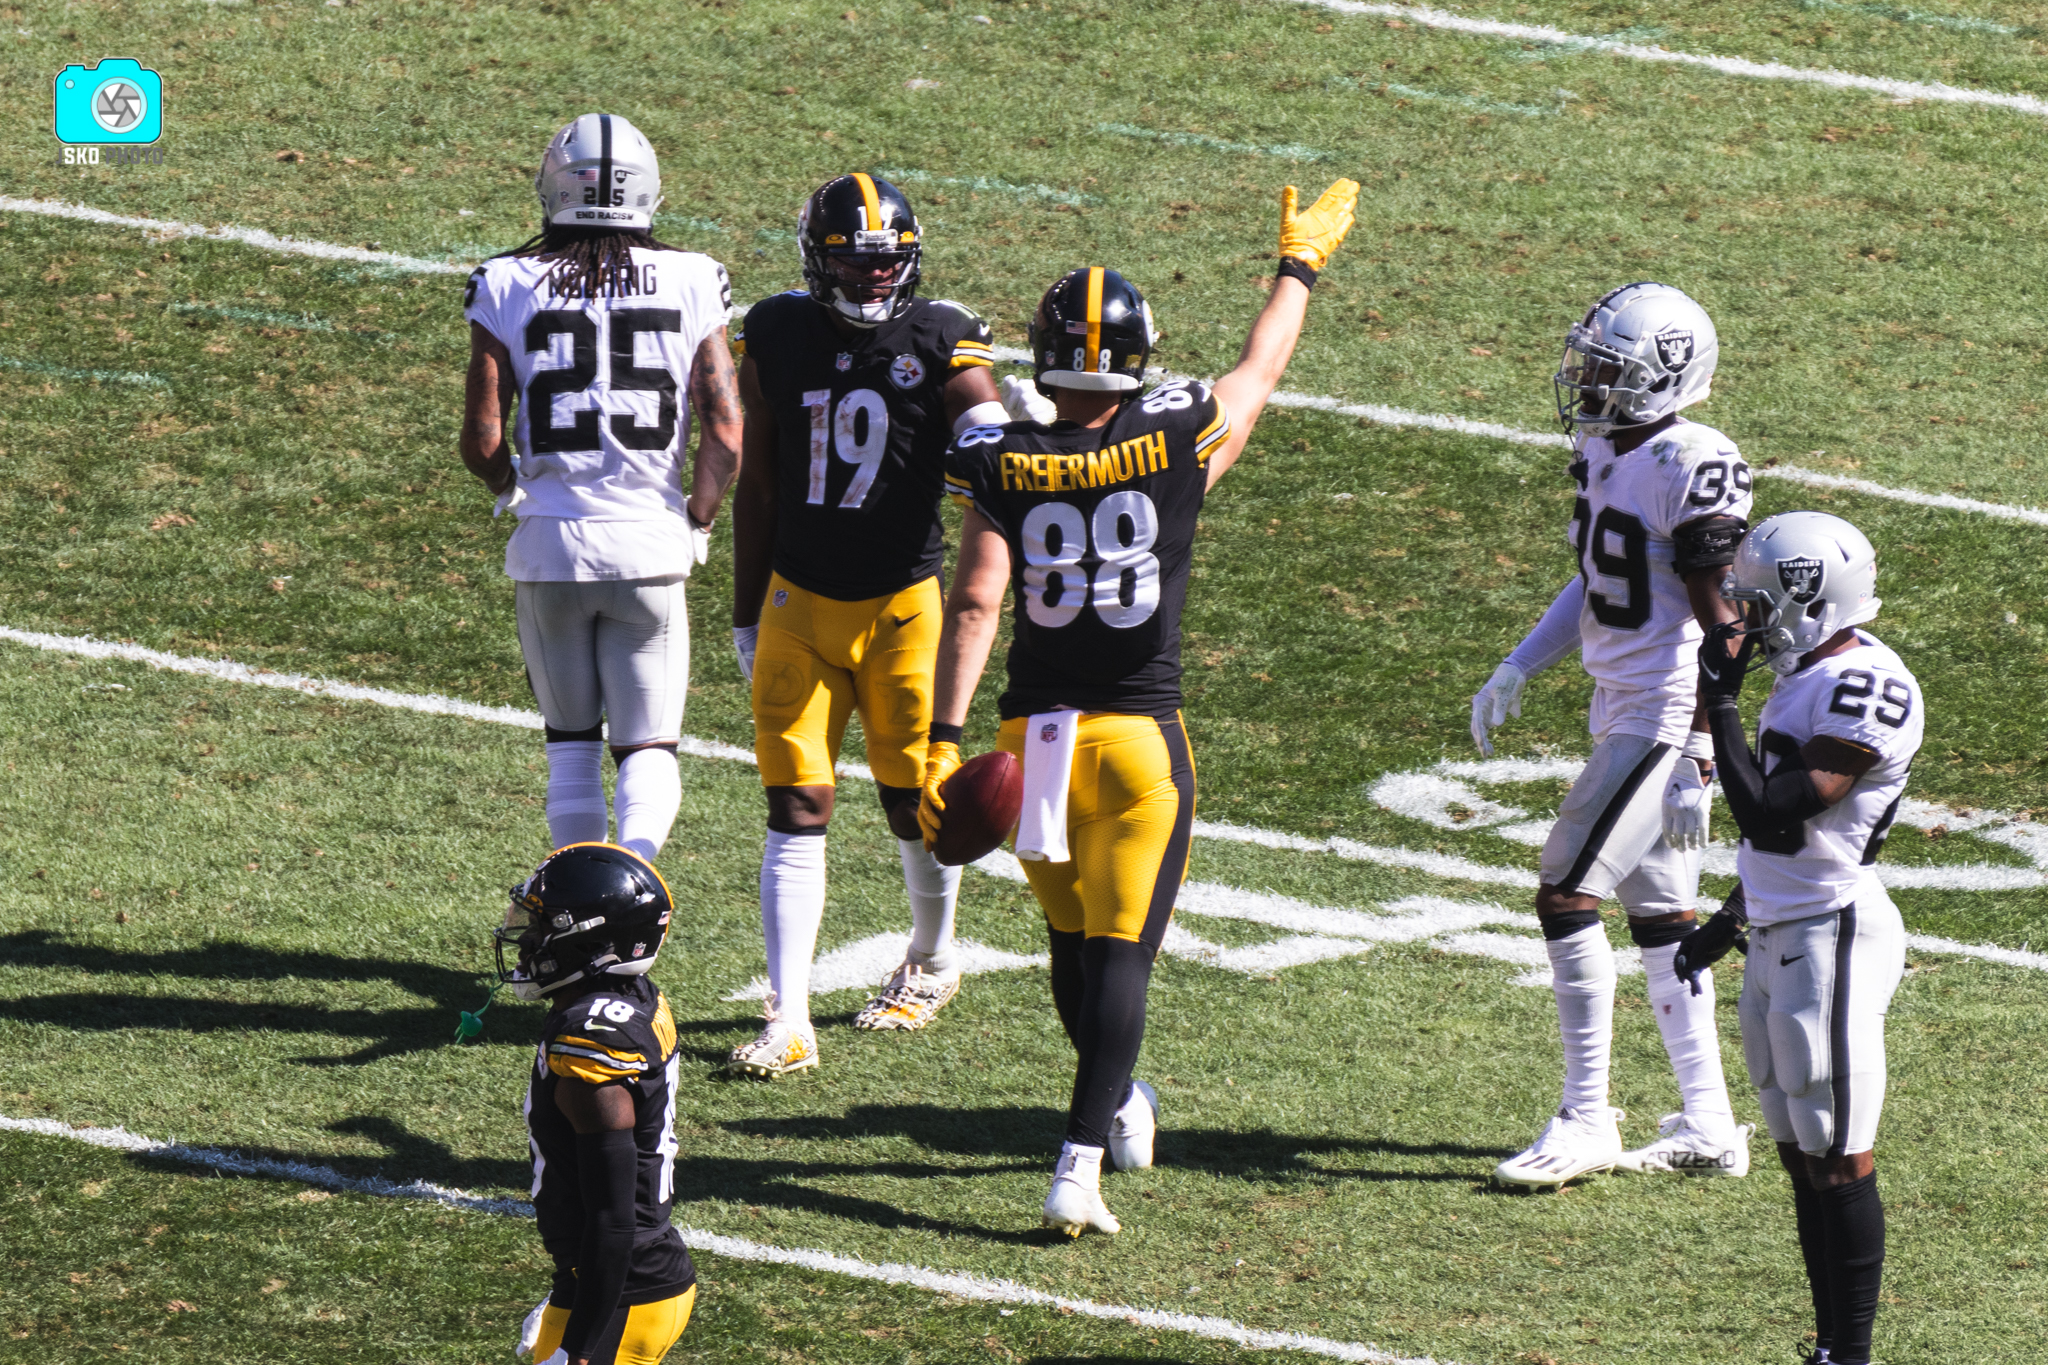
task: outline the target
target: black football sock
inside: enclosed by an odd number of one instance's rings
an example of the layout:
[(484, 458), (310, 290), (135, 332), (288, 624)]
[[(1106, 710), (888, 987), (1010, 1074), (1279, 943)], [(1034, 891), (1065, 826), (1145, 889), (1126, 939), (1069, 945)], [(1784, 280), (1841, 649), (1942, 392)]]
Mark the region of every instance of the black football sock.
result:
[(1819, 1192), (1806, 1177), (1791, 1177), (1798, 1240), (1804, 1263), (1813, 1304), (1818, 1348), (1830, 1349), (1833, 1341), (1833, 1302)]
[(1086, 983), (1075, 1028), (1078, 1060), (1066, 1138), (1076, 1144), (1105, 1148), (1113, 1117), (1128, 1091), (1144, 1033), (1147, 988), (1155, 954), (1149, 947), (1126, 940), (1104, 936), (1087, 939), (1080, 954)]
[(1064, 933), (1049, 928), (1051, 990), (1055, 1007), (1063, 1028), (1072, 1044), (1079, 1049), (1078, 1020), (1085, 986), (1082, 956), (1085, 935), (1081, 932)]
[(1850, 1183), (1816, 1189), (1824, 1229), (1833, 1312), (1831, 1358), (1839, 1365), (1868, 1365), (1885, 1253), (1885, 1228), (1883, 1208), (1874, 1172)]

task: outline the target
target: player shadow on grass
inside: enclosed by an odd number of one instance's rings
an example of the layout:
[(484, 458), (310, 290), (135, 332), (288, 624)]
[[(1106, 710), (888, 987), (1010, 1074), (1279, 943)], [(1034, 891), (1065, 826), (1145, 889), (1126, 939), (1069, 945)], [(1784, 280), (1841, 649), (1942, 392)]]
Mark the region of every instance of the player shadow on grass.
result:
[[(327, 1130), (337, 1134), (362, 1137), (385, 1148), (384, 1155), (310, 1152), (230, 1143), (221, 1148), (249, 1161), (267, 1161), (296, 1166), (326, 1167), (354, 1179), (378, 1177), (400, 1183), (421, 1180), (468, 1192), (510, 1191), (523, 1198), (532, 1181), (532, 1163), (522, 1147), (517, 1157), (461, 1156), (439, 1141), (415, 1134), (396, 1121), (380, 1115), (355, 1115), (326, 1124)], [(192, 1163), (168, 1152), (129, 1153), (132, 1162), (155, 1169), (189, 1170)], [(300, 1182), (300, 1176), (281, 1174), (235, 1177)]]
[[(172, 1029), (196, 1033), (231, 1031), (318, 1034), (375, 1040), (354, 1053), (279, 1058), (305, 1066), (355, 1066), (451, 1042), (459, 1011), (477, 1007), (487, 989), (480, 974), (418, 961), (272, 949), (231, 941), (154, 951), (109, 947), (41, 929), (0, 936), (0, 966), (52, 968), (115, 976), (234, 982), (386, 982), (409, 994), (435, 1000), (434, 1006), (339, 1009), (304, 1003), (236, 1000), (193, 995), (158, 995), (127, 991), (53, 993), (0, 1001), (0, 1017), (84, 1031)], [(503, 1000), (485, 1016), (484, 1042), (530, 1044), (536, 1030), (535, 1008)]]
[[(1319, 1157), (1354, 1159), (1379, 1154), (1396, 1157), (1435, 1157), (1496, 1162), (1514, 1154), (1513, 1149), (1447, 1142), (1410, 1143), (1379, 1136), (1290, 1135), (1269, 1129), (1225, 1130), (1175, 1125), (1170, 1106), (1163, 1116), (1154, 1154), (1157, 1165), (1204, 1171), (1221, 1176), (1281, 1179), (1304, 1176), (1384, 1182), (1467, 1182), (1484, 1178), (1471, 1170), (1376, 1169), (1324, 1164)], [(876, 1136), (902, 1136), (930, 1150), (973, 1156), (1022, 1157), (1044, 1164), (1057, 1154), (1065, 1131), (1066, 1114), (1045, 1106), (970, 1109), (930, 1104), (857, 1105), (840, 1115), (815, 1115), (771, 1119), (749, 1118), (722, 1123), (726, 1130), (756, 1137), (841, 1141)]]

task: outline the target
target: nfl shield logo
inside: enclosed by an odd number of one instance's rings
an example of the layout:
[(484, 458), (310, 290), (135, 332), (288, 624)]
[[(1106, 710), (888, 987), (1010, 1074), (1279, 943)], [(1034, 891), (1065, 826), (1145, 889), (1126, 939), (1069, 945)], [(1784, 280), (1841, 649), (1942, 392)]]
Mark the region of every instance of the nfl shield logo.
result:
[(1042, 726), (1040, 736), (1042, 742), (1051, 743), (1057, 741), (1059, 734), (1059, 726), (1054, 723), (1049, 723)]
[(1658, 357), (1664, 368), (1674, 373), (1682, 372), (1692, 360), (1694, 352), (1694, 337), (1691, 331), (1675, 330), (1660, 334), (1655, 339)]
[(852, 357), (850, 353), (842, 352), (835, 357), (835, 367), (839, 372), (848, 372), (852, 366)]
[(776, 590), (773, 595), (773, 605), (779, 608), (785, 606), (788, 599), (788, 594), (786, 590)]
[(1781, 584), (1794, 602), (1803, 605), (1811, 603), (1821, 590), (1824, 574), (1822, 561), (1812, 556), (1778, 561), (1778, 572)]

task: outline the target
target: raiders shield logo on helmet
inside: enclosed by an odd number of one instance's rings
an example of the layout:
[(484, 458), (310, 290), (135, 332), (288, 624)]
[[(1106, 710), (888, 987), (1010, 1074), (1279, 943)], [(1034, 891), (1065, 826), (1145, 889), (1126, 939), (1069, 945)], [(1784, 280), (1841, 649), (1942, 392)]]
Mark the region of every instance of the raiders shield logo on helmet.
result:
[(1795, 603), (1805, 605), (1813, 601), (1821, 589), (1823, 577), (1823, 565), (1820, 559), (1811, 556), (1777, 561), (1778, 574), (1782, 585)]
[(1655, 340), (1659, 360), (1665, 369), (1673, 373), (1682, 372), (1694, 357), (1694, 334), (1688, 330), (1672, 330), (1658, 335)]

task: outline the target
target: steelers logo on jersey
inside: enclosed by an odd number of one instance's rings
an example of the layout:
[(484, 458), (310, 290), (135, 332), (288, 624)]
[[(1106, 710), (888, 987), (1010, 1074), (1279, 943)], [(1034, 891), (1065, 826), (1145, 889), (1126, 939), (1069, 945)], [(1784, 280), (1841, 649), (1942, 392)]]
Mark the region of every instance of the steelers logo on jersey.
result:
[(889, 369), (889, 378), (900, 389), (907, 390), (914, 389), (924, 381), (926, 372), (923, 362), (914, 354), (901, 354), (896, 356)]

